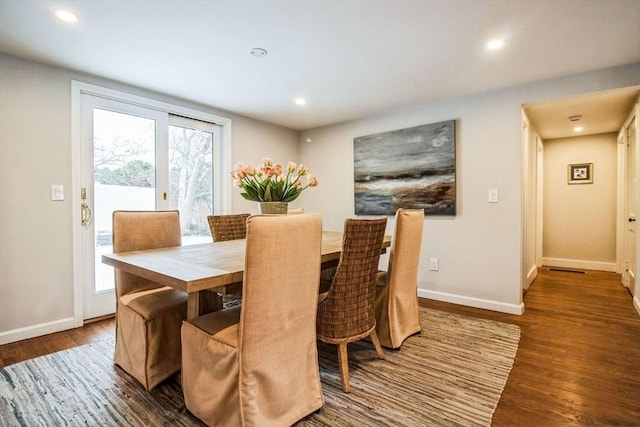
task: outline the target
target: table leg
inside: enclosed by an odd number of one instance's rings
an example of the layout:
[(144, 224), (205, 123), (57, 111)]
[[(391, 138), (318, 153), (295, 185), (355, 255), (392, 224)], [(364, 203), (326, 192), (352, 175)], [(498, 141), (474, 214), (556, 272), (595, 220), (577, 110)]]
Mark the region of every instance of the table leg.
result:
[(219, 310), (223, 308), (222, 299), (221, 295), (212, 291), (205, 290), (188, 294), (187, 307), (187, 320), (191, 320), (204, 314)]
[(188, 297), (187, 302), (187, 320), (191, 320), (198, 317), (200, 312), (200, 298), (199, 296), (200, 292), (196, 292), (192, 293), (188, 293), (187, 296)]
[(210, 290), (200, 291), (199, 304), (199, 314), (202, 315), (216, 311), (223, 309), (223, 299), (221, 294)]

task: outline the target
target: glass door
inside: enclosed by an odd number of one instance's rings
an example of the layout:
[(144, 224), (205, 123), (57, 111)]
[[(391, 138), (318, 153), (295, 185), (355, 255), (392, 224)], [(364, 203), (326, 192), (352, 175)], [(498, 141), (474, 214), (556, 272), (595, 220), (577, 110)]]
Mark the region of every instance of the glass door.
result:
[(112, 214), (114, 210), (156, 210), (179, 209), (182, 219), (183, 245), (211, 241), (206, 216), (212, 213), (225, 213), (230, 203), (229, 187), (231, 119), (188, 108), (72, 80), (71, 87), (72, 132), (71, 137), (72, 150), (74, 219), (73, 238), (74, 324), (81, 325), (83, 320), (115, 313), (114, 273), (112, 268), (101, 263), (102, 254), (112, 251)]
[(155, 210), (157, 206), (158, 142), (164, 126), (166, 130), (166, 119), (156, 111), (91, 96), (82, 96), (82, 191), (86, 197), (83, 215), (84, 222), (82, 236), (84, 299), (83, 316), (86, 320), (115, 312), (114, 271), (100, 261), (102, 254), (112, 252), (112, 211), (117, 210)]
[(180, 211), (183, 245), (212, 241), (206, 216), (213, 214), (214, 194), (214, 154), (219, 152), (220, 126), (205, 122), (172, 115), (162, 111), (89, 95), (81, 95), (81, 132), (82, 136), (81, 157), (81, 189), (85, 197), (83, 210), (81, 275), (84, 288), (83, 319), (90, 319), (115, 312), (114, 269), (102, 263), (102, 254), (112, 252), (112, 213), (116, 210), (158, 210), (175, 209)]

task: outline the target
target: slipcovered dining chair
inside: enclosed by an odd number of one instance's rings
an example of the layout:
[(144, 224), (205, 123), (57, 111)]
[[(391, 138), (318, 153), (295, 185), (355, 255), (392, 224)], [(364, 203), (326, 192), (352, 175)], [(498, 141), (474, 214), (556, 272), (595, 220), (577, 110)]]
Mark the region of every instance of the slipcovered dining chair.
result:
[(376, 333), (376, 321), (374, 311), (375, 290), (379, 259), (385, 231), (387, 219), (385, 217), (380, 219), (345, 219), (342, 249), (335, 274), (327, 292), (320, 294), (317, 317), (316, 334), (320, 341), (338, 346), (338, 359), (343, 389), (347, 394), (350, 390), (347, 344), (370, 336), (379, 358), (385, 358)]
[(421, 327), (418, 308), (417, 284), (418, 268), (420, 256), (424, 218), (424, 210), (416, 210), (398, 209), (395, 216), (395, 230), (391, 247), (387, 271), (378, 273), (375, 307), (376, 319), (376, 330), (382, 346), (394, 349), (398, 349), (407, 337), (421, 331)]
[(248, 218), (242, 305), (224, 309), (182, 323), (183, 357), (182, 384), (186, 408), (210, 426), (289, 426), (324, 405), (319, 374), (315, 328), (321, 255), (322, 227), (320, 215), (310, 214), (294, 215), (257, 215)]
[[(139, 381), (147, 390), (151, 390), (162, 381), (179, 371), (181, 367), (181, 352), (180, 329), (187, 312), (187, 294), (128, 273), (116, 268), (115, 273), (116, 309), (116, 340), (114, 356), (115, 363)], [(181, 231), (178, 211), (115, 211), (112, 216), (113, 224), (113, 249), (116, 253), (175, 246), (181, 246)]]
[(246, 235), (246, 221), (250, 214), (246, 213), (242, 214), (212, 215), (206, 216), (209, 224), (212, 237), (214, 241), (223, 241), (240, 239), (244, 239)]
[(304, 209), (305, 208), (290, 208), (287, 210), (287, 214), (300, 214), (305, 212)]

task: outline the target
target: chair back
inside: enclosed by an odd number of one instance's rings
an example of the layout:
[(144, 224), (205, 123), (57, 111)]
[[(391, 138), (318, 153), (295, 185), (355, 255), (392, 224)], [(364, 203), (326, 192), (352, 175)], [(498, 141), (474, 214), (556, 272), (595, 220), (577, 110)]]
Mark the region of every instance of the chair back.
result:
[(424, 222), (424, 211), (417, 209), (410, 210), (406, 209), (399, 209), (396, 213), (396, 219), (394, 236), (390, 252), (388, 269), (389, 303), (389, 315), (390, 319), (396, 319), (400, 313), (413, 313), (418, 311), (417, 298), (417, 281)]
[(247, 235), (242, 304), (239, 328), (240, 391), (245, 413), (270, 412), (265, 418), (274, 419), (286, 411), (291, 399), (273, 399), (274, 391), (281, 391), (299, 394), (301, 384), (321, 397), (315, 330), (322, 243), (322, 218), (316, 214), (300, 214), (296, 215), (279, 215), (251, 216), (247, 221)]
[[(181, 232), (179, 212), (175, 211), (114, 211), (112, 215), (112, 229), (113, 249), (114, 253), (118, 253), (149, 249), (177, 246), (181, 246)], [(125, 272), (115, 268), (116, 294), (118, 298), (129, 293), (144, 290), (157, 288), (163, 286), (156, 283)]]
[(386, 227), (387, 217), (377, 219), (345, 219), (342, 250), (337, 268), (326, 298), (318, 307), (317, 326), (317, 333), (326, 342), (348, 338), (359, 339), (366, 335), (375, 325), (374, 303), (375, 299), (375, 286), (379, 259)]
[(214, 242), (218, 241), (222, 241), (242, 239), (246, 238), (246, 221), (250, 214), (246, 213), (245, 214), (211, 215), (207, 217), (211, 232), (212, 237)]

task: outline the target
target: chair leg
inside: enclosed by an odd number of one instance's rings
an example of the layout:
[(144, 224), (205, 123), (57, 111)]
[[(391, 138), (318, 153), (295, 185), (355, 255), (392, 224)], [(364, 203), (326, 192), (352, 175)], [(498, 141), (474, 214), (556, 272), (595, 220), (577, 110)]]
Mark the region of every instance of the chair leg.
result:
[(338, 344), (338, 358), (341, 377), (344, 393), (350, 393), (349, 376), (348, 358), (347, 347), (347, 343)]
[(377, 353), (379, 359), (385, 359), (384, 353), (380, 342), (375, 329), (373, 329), (371, 335), (371, 339), (373, 343)]

